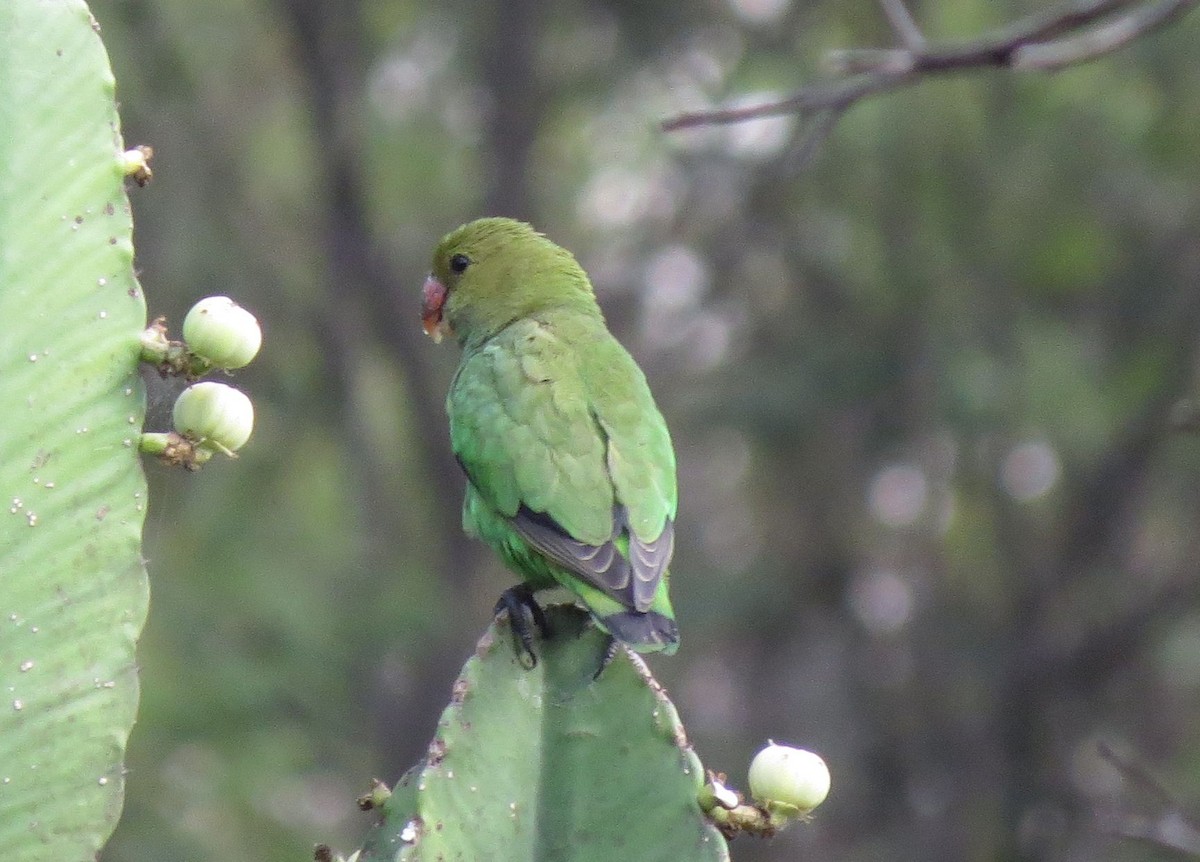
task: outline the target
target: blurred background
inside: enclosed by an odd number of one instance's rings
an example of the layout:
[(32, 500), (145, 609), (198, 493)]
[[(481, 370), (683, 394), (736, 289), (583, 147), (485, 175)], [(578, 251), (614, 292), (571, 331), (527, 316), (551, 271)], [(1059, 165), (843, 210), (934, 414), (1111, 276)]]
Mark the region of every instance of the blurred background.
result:
[[(832, 768), (834, 791), (814, 820), (768, 843), (738, 839), (734, 860), (1143, 860), (1178, 857), (1114, 834), (1200, 808), (1200, 438), (1191, 433), (1200, 338), (1200, 17), (1194, 16), (1115, 55), (1055, 76), (994, 73), (931, 82), (858, 105), (845, 116), (806, 171), (795, 169), (804, 130), (788, 118), (664, 135), (657, 123), (676, 111), (783, 94), (818, 75), (828, 49), (895, 43), (875, 0), (565, 0), (92, 0), (115, 68), (127, 142), (154, 145), (155, 183), (132, 192), (140, 270), (152, 313), (177, 323), (200, 296), (228, 293), (260, 317), (265, 352), (235, 382), (254, 397), (259, 425), (242, 457), (189, 476), (148, 462), (153, 501), (145, 535), (153, 604), (140, 650), (143, 706), (130, 746), (127, 811), (103, 860), (306, 860), (317, 841), (352, 850), (371, 823), (353, 804), (375, 776), (392, 782), (422, 755), (455, 676), (512, 576), (460, 531), (461, 476), (449, 453), (442, 399), (459, 353), (421, 335), (418, 292), (435, 241), (448, 230), (483, 213), (524, 217), (575, 252), (592, 276), (612, 328), (644, 367), (677, 443), (681, 497), (673, 591), (684, 638), (678, 656), (654, 660), (706, 765), (742, 784), (749, 759), (768, 737), (820, 751)], [(930, 0), (910, 5), (930, 40), (967, 39), (1041, 7), (1035, 0)], [(1101, 756), (1103, 744), (1158, 777), (1169, 799)], [(163, 426), (173, 393), (155, 387), (151, 420)]]

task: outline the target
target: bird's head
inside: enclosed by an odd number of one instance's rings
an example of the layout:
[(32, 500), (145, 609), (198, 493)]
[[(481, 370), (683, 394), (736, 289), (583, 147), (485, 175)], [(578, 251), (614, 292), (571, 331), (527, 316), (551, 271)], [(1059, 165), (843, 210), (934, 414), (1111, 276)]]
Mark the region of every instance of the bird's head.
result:
[(484, 218), (465, 224), (443, 238), (434, 251), (432, 268), (422, 287), (422, 319), (424, 331), (437, 342), (448, 332), (464, 344), (485, 339), (514, 321), (560, 304), (596, 309), (590, 282), (572, 255), (524, 223), (509, 218)]

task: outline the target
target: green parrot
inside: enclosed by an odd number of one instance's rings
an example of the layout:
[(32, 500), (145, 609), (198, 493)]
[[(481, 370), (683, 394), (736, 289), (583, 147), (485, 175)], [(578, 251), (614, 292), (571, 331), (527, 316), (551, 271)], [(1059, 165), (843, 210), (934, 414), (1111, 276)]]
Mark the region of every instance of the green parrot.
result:
[(680, 640), (668, 592), (677, 499), (674, 454), (668, 430), (638, 365), (608, 331), (588, 277), (572, 255), (526, 224), (507, 218), (485, 218), (463, 225), (443, 238), (434, 252), (432, 269), (423, 286), (423, 329), (436, 341), (450, 332), (464, 351), (446, 397), (452, 448), (468, 479), (463, 509), (464, 530), (488, 544), (524, 581), (503, 593), (495, 612), (506, 610), (530, 666), (537, 664), (523, 610), (527, 608), (545, 637), (545, 619), (532, 593), (559, 585), (572, 592), (611, 639), (608, 659), (619, 642), (639, 652), (674, 653)]

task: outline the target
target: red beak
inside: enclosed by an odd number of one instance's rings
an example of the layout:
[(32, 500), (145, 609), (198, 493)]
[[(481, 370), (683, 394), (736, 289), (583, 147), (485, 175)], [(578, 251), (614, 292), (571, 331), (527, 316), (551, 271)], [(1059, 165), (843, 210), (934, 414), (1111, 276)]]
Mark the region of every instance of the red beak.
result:
[(425, 333), (437, 343), (449, 329), (443, 318), (443, 308), (447, 293), (445, 286), (431, 273), (425, 280), (422, 290), (422, 322)]

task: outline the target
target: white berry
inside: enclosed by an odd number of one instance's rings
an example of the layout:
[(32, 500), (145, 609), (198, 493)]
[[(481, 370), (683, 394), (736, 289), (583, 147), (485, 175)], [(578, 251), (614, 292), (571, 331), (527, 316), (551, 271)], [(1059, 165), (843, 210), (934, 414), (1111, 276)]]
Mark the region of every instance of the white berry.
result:
[(226, 384), (215, 382), (201, 382), (188, 387), (176, 400), (173, 410), (173, 421), (176, 430), (201, 445), (208, 445), (221, 451), (232, 452), (242, 447), (250, 437), (253, 429), (254, 413), (252, 402), (244, 393)]
[(756, 755), (751, 764), (748, 777), (752, 796), (769, 809), (778, 806), (785, 806), (796, 809), (799, 814), (807, 813), (822, 803), (830, 790), (831, 780), (828, 768), (819, 756), (807, 750), (771, 743)]
[(235, 369), (247, 365), (258, 353), (262, 340), (261, 329), (255, 316), (228, 297), (212, 295), (195, 304), (185, 317), (182, 328), (183, 337), (190, 351), (218, 368)]

